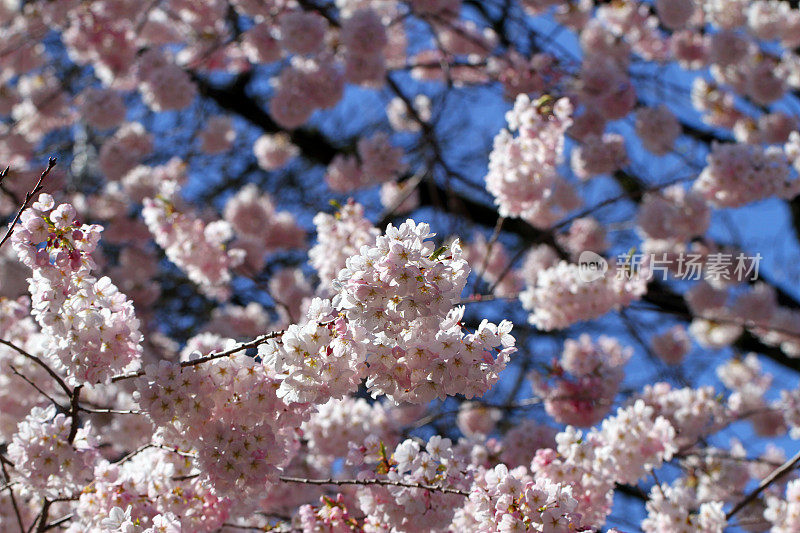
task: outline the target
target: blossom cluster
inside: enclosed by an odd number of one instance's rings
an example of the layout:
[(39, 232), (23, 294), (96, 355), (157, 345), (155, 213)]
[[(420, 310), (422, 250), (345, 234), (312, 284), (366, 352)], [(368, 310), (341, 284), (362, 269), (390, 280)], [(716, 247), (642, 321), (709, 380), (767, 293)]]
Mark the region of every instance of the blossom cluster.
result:
[(34, 407), (25, 419), (20, 422), (17, 430), (8, 446), (8, 455), (16, 470), (22, 477), (22, 482), (26, 489), (42, 497), (54, 498), (65, 495), (77, 495), (86, 483), (93, 479), (92, 470), (98, 455), (90, 424), (77, 428), (73, 436), (71, 431), (74, 420), (61, 413), (56, 414), (55, 405), (44, 408)]
[(308, 448), (315, 461), (320, 461), (327, 465), (334, 458), (345, 458), (349, 452), (349, 443), (361, 443), (371, 436), (377, 436), (381, 442), (391, 446), (396, 444), (398, 434), (397, 421), (390, 408), (380, 403), (371, 404), (365, 400), (346, 397), (341, 400), (331, 400), (321, 405), (301, 427)]
[(180, 212), (177, 208), (179, 188), (175, 182), (162, 182), (156, 198), (144, 198), (142, 216), (158, 245), (163, 248), (168, 258), (187, 273), (190, 279), (198, 285), (201, 290), (211, 297), (225, 301), (230, 295), (229, 284), (232, 278), (231, 270), (242, 263), (246, 255), (244, 250), (237, 248), (226, 249), (225, 243), (233, 237), (233, 230), (227, 221), (216, 221), (207, 224), (190, 213)]
[(217, 494), (223, 496), (248, 495), (237, 500), (238, 505), (247, 506), (253, 503), (253, 496), (267, 484), (277, 482), (278, 467), (287, 465), (297, 446), (295, 430), (306, 415), (307, 405), (285, 403), (275, 395), (279, 381), (270, 370), (244, 355), (234, 355), (201, 365), (184, 365), (162, 361), (157, 365), (147, 365), (144, 376), (139, 378), (134, 396), (141, 408), (162, 432), (161, 437), (165, 443), (196, 454), (195, 465)]
[(486, 177), (486, 189), (494, 196), (500, 215), (510, 217), (529, 217), (551, 193), (554, 183), (558, 180), (557, 169), (564, 147), (564, 135), (571, 122), (572, 107), (569, 100), (563, 98), (556, 101), (546, 98), (533, 102), (527, 95), (518, 95), (513, 110), (507, 114), (508, 130), (501, 131), (494, 139), (494, 146), (490, 156), (489, 171)]
[[(610, 411), (624, 375), (623, 367), (632, 354), (631, 348), (623, 348), (616, 339), (602, 336), (594, 343), (588, 335), (582, 335), (578, 340), (566, 339), (560, 360), (554, 362), (547, 376), (532, 372), (533, 388), (535, 393), (544, 398), (546, 412), (558, 422), (580, 426), (591, 426), (597, 423)], [(549, 384), (548, 377), (554, 382)]]
[(546, 449), (538, 451), (531, 465), (531, 470), (535, 475), (544, 476), (572, 486), (572, 495), (578, 502), (575, 512), (580, 514), (584, 523), (597, 525), (603, 523), (611, 509), (611, 499), (615, 483), (634, 483), (673, 455), (678, 449), (675, 443), (675, 429), (664, 417), (656, 416), (653, 408), (638, 399), (633, 405), (618, 409), (616, 415), (605, 419), (600, 428), (595, 428), (585, 434), (570, 426), (556, 436), (557, 451)]
[[(463, 495), (414, 487), (418, 485), (466, 491), (469, 487), (469, 477), (462, 459), (454, 452), (451, 440), (434, 435), (423, 446), (415, 440), (409, 439), (402, 442), (390, 453), (382, 442), (375, 439), (368, 439), (363, 446), (353, 449), (348, 457), (349, 462), (362, 466), (363, 470), (359, 475), (360, 479), (381, 479), (409, 486), (371, 485), (358, 488), (357, 495), (359, 506), (366, 515), (365, 521), (375, 526), (391, 524), (397, 524), (405, 530), (419, 531), (424, 530), (433, 531), (442, 530), (450, 523), (455, 509), (463, 503)], [(365, 467), (375, 465), (370, 469)]]
[(317, 243), (309, 251), (309, 261), (319, 275), (322, 288), (328, 290), (350, 256), (355, 255), (363, 245), (372, 245), (380, 232), (365, 218), (363, 206), (352, 201), (341, 207), (335, 215), (330, 215), (326, 213), (318, 213), (314, 218), (317, 234)]
[[(800, 436), (800, 389), (770, 369), (776, 364), (795, 372), (800, 351), (800, 305), (773, 254), (745, 285), (721, 256), (758, 255), (757, 241), (739, 238), (736, 224), (784, 204), (799, 221), (800, 121), (792, 111), (800, 96), (800, 7), (775, 0), (519, 0), (502, 4), (457, 0), (160, 0), (1, 0), (0, 25), (0, 220), (12, 223), (0, 236), (0, 531), (164, 533), (234, 531), (587, 531), (605, 528), (622, 486), (641, 500), (643, 532), (722, 532), (728, 527), (792, 532), (800, 530), (800, 481), (786, 471), (797, 462), (774, 444)], [(585, 251), (617, 258), (600, 277), (586, 270)], [(684, 266), (718, 273), (692, 285), (677, 279)], [(464, 248), (449, 233), (438, 240), (421, 216), (457, 235), (475, 235)], [(60, 160), (37, 184), (39, 158), (51, 152)], [(655, 264), (635, 264), (637, 256), (661, 265), (665, 282), (647, 283)], [(572, 335), (572, 325), (584, 326), (604, 336)], [(642, 350), (626, 380), (634, 339)], [(515, 341), (511, 320), (530, 321)], [(724, 441), (731, 425), (747, 439)], [(515, 366), (497, 387), (513, 353)]]
[(92, 254), (97, 247), (102, 227), (95, 225), (85, 225), (77, 221), (75, 208), (66, 202), (57, 206), (50, 195), (42, 193), (34, 204), (21, 216), (21, 226), (12, 235), (13, 245), (20, 260), (32, 270), (29, 286), (32, 300), (32, 314), (42, 329), (48, 341), (48, 356), (77, 384), (107, 382), (114, 374), (138, 368), (142, 349), (140, 344), (142, 337), (132, 303), (117, 288), (108, 277), (96, 278), (90, 274), (97, 267)]
[(762, 148), (757, 146), (742, 144), (714, 144), (708, 158), (708, 164), (693, 185), (693, 189), (702, 195), (708, 202), (717, 207), (736, 207), (768, 197), (775, 196), (782, 198), (790, 198), (800, 193), (800, 183), (795, 179), (791, 179), (789, 163), (782, 149), (775, 147)]
[(353, 156), (337, 155), (330, 164), (325, 175), (325, 181), (332, 190), (342, 192), (347, 192), (383, 183), (389, 183), (400, 177), (407, 167), (403, 160), (404, 153), (402, 149), (391, 144), (389, 136), (380, 132), (368, 138), (361, 138), (357, 145), (357, 151), (358, 157)]
[(378, 236), (373, 246), (363, 245), (358, 254), (351, 256), (332, 284), (336, 293), (332, 302), (318, 300), (309, 312), (309, 323), (291, 326), (281, 339), (273, 340), (260, 348), (261, 355), (287, 377), (280, 387), (283, 395), (296, 401), (313, 401), (321, 395), (338, 398), (353, 391), (363, 377), (372, 395), (383, 394), (394, 400), (422, 403), (449, 395), (462, 394), (469, 398), (483, 393), (494, 383), (514, 349), (510, 323), (505, 321), (498, 326), (484, 320), (474, 333), (465, 333), (462, 325), (463, 307), (453, 307), (466, 283), (468, 267), (457, 241), (434, 251), (428, 225), (409, 220), (396, 228), (389, 224), (385, 235)]
[(266, 254), (286, 249), (300, 248), (304, 246), (306, 237), (304, 231), (297, 223), (293, 215), (286, 211), (276, 211), (272, 197), (265, 193), (260, 193), (255, 185), (251, 184), (242, 188), (227, 202), (223, 214), (224, 218), (236, 235), (232, 245), (236, 249), (245, 251), (244, 265), (254, 272), (260, 271), (264, 267)]
[(609, 265), (609, 273), (602, 277), (589, 281), (582, 279), (579, 265), (561, 261), (537, 274), (534, 284), (529, 284), (519, 297), (524, 308), (531, 312), (528, 319), (530, 323), (543, 330), (563, 329), (575, 323), (600, 317), (610, 311), (619, 309), (642, 297), (647, 291), (647, 276), (634, 274), (630, 278), (613, 275), (614, 268)]
[(168, 449), (152, 447), (139, 450), (124, 461), (116, 463), (100, 460), (94, 467), (93, 482), (85, 488), (79, 496), (75, 510), (75, 519), (69, 531), (131, 531), (152, 533), (169, 532), (190, 529), (199, 533), (209, 533), (218, 529), (231, 514), (232, 500), (219, 497), (212, 492), (204, 479), (195, 475), (196, 471), (187, 457)]
[(571, 488), (554, 482), (547, 478), (539, 478), (534, 481), (529, 476), (521, 477), (502, 464), (486, 472), (481, 480), (473, 485), (469, 498), (470, 502), (474, 507), (474, 513), (481, 531), (571, 531), (582, 529), (580, 515), (575, 512), (578, 503), (572, 496)]

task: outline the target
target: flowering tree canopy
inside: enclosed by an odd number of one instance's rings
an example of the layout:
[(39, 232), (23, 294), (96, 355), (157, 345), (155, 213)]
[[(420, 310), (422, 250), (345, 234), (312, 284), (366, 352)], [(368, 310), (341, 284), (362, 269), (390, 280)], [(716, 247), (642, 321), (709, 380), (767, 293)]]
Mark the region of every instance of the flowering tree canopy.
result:
[(0, 267), (0, 531), (94, 533), (285, 531), (322, 532), (511, 532), (644, 531), (648, 533), (748, 531), (800, 532), (800, 344), (800, 13), (797, 1), (753, 0), (0, 0)]

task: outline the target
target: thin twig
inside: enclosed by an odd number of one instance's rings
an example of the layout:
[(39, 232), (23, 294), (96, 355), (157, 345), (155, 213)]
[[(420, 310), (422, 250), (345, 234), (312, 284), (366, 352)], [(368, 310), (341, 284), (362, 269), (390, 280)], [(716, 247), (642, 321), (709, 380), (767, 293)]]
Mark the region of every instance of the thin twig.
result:
[[(222, 352), (214, 353), (195, 359), (181, 362), (180, 365), (183, 368), (205, 363), (213, 360), (232, 355), (245, 350), (256, 347), (271, 339), (277, 338), (285, 333), (281, 330), (260, 336), (253, 340)], [(140, 377), (146, 373), (142, 370), (135, 372), (116, 376), (111, 379), (112, 383), (133, 378)]]
[(121, 414), (140, 415), (144, 415), (146, 412), (139, 410), (121, 410), (109, 408), (93, 408), (89, 407), (79, 406), (78, 408), (80, 411), (92, 414)]
[(70, 513), (46, 525), (44, 531), (50, 530), (55, 528), (67, 522), (73, 518), (73, 513)]
[[(6, 233), (0, 242), (0, 248), (8, 240), (13, 232), (15, 226), (20, 219), (23, 212), (27, 209), (28, 205), (35, 195), (43, 189), (42, 182), (56, 164), (57, 158), (51, 157), (48, 162), (48, 166), (42, 173), (33, 189), (27, 193), (23, 202), (15, 217), (9, 225)], [(8, 169), (3, 173), (4, 178)]]
[(114, 464), (121, 465), (140, 453), (150, 448), (156, 448), (171, 452), (187, 458), (195, 458), (196, 455), (188, 452), (184, 452), (164, 445), (149, 443), (141, 446), (120, 459)]
[(757, 487), (749, 493), (732, 508), (726, 515), (726, 520), (730, 520), (733, 516), (746, 506), (753, 501), (768, 487), (778, 479), (793, 469), (800, 461), (800, 450), (793, 457), (777, 468), (759, 483)]
[(463, 490), (446, 487), (416, 483), (405, 483), (396, 481), (377, 479), (366, 479), (362, 480), (356, 479), (348, 479), (338, 480), (330, 478), (324, 479), (313, 479), (282, 476), (279, 479), (284, 482), (309, 484), (314, 485), (371, 485), (394, 486), (408, 488), (414, 488), (426, 490), (434, 492), (439, 492), (469, 496), (469, 492)]
[(55, 380), (66, 394), (67, 396), (72, 397), (72, 391), (65, 381), (43, 361), (39, 358), (31, 354), (14, 344), (6, 340), (0, 339), (0, 344), (4, 345), (14, 350), (33, 361), (46, 370), (49, 375)]
[(16, 368), (13, 365), (9, 364), (9, 367), (12, 371), (15, 374), (25, 381), (35, 389), (41, 394), (49, 400), (57, 407), (62, 411), (66, 411), (68, 409), (62, 405), (58, 402), (51, 396), (45, 392), (38, 386), (34, 382), (24, 375)]
[(493, 249), (495, 243), (499, 237), (502, 226), (505, 220), (505, 217), (501, 216), (498, 218), (491, 237), (486, 246), (486, 252), (482, 260), (473, 284), (473, 288), (472, 293), (477, 292), (477, 287), (480, 280), (484, 275), (488, 266)]
[(6, 482), (5, 488), (8, 488), (11, 501), (16, 517), (18, 525), (20, 529), (20, 533), (24, 533), (25, 529), (19, 508), (13, 489), (13, 483), (11, 481), (7, 471), (5, 458), (0, 454), (0, 467), (2, 470), (3, 475)]

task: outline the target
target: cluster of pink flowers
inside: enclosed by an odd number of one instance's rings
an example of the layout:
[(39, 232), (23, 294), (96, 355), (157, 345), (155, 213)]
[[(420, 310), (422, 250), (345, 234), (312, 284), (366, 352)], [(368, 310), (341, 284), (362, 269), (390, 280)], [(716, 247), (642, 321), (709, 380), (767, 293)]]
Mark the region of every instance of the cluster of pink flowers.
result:
[(785, 498), (770, 496), (767, 499), (767, 507), (764, 511), (764, 517), (771, 525), (771, 531), (775, 533), (789, 533), (800, 528), (800, 480), (794, 479), (787, 484)]
[(710, 209), (705, 200), (698, 192), (686, 189), (679, 185), (672, 185), (657, 193), (648, 193), (644, 197), (637, 215), (637, 229), (648, 239), (682, 243), (696, 236), (704, 234), (710, 225)]
[(463, 402), (459, 407), (456, 423), (460, 431), (468, 437), (473, 437), (477, 439), (483, 438), (493, 431), (497, 423), (502, 417), (502, 412), (498, 409), (490, 407), (474, 402)]
[(156, 447), (139, 450), (136, 454), (121, 462), (112, 464), (104, 460), (99, 461), (94, 469), (93, 482), (82, 491), (75, 507), (75, 520), (68, 531), (134, 531), (138, 533), (174, 533), (188, 528), (199, 533), (209, 533), (218, 529), (230, 514), (232, 502), (226, 498), (221, 498), (214, 494), (203, 478), (193, 475), (196, 471), (187, 457), (173, 451)]
[(299, 154), (299, 149), (291, 143), (289, 135), (285, 133), (280, 133), (272, 135), (266, 134), (261, 136), (254, 142), (253, 151), (255, 155), (259, 166), (265, 170), (275, 170), (284, 167), (288, 162)]
[(346, 397), (340, 400), (332, 400), (318, 406), (317, 410), (302, 426), (303, 437), (306, 441), (310, 453), (328, 466), (334, 458), (346, 458), (350, 450), (349, 443), (361, 443), (371, 436), (377, 436), (380, 441), (393, 447), (397, 442), (396, 422), (389, 407), (379, 403), (370, 403), (360, 398)]
[(290, 65), (283, 69), (275, 81), (277, 89), (270, 101), (270, 112), (274, 119), (282, 126), (290, 129), (299, 127), (307, 121), (315, 109), (323, 109), (332, 107), (337, 104), (342, 97), (344, 89), (344, 77), (337, 65), (329, 56), (321, 55), (314, 57), (293, 56)]
[(541, 94), (551, 88), (563, 76), (558, 69), (557, 59), (553, 55), (546, 53), (540, 53), (527, 57), (514, 50), (510, 50), (509, 52), (500, 57), (490, 56), (488, 71), (503, 84), (505, 99), (514, 100), (520, 94)]
[(459, 393), (471, 397), (482, 394), (492, 385), (514, 349), (510, 322), (504, 320), (499, 326), (483, 321), (475, 333), (465, 334), (461, 322), (464, 307), (452, 308), (465, 284), (469, 269), (457, 241), (435, 252), (428, 226), (409, 220), (397, 228), (389, 224), (385, 235), (377, 237), (374, 246), (363, 245), (358, 254), (351, 256), (332, 284), (335, 295), (333, 302), (316, 300), (309, 312), (309, 323), (291, 326), (280, 340), (271, 341), (260, 349), (263, 356), (287, 376), (281, 386), (282, 394), (297, 401), (310, 401), (322, 397), (340, 397), (353, 390), (362, 377), (367, 377), (367, 386), (374, 395), (384, 394), (396, 401), (419, 403)]
[(340, 493), (334, 498), (324, 496), (320, 498), (320, 505), (316, 506), (308, 504), (301, 506), (297, 511), (303, 531), (329, 531), (333, 533), (344, 533), (359, 529), (358, 521), (351, 515), (346, 502)]
[(635, 125), (637, 134), (645, 148), (656, 155), (663, 155), (672, 150), (676, 140), (681, 132), (680, 124), (672, 112), (664, 106), (657, 107), (646, 107), (639, 110), (636, 114), (636, 121)]
[(36, 407), (20, 422), (17, 430), (8, 446), (8, 455), (20, 477), (20, 481), (26, 489), (41, 497), (55, 498), (66, 495), (77, 495), (86, 483), (93, 479), (92, 470), (98, 455), (96, 447), (91, 435), (91, 425), (85, 425), (77, 430), (70, 441), (72, 419), (61, 413), (56, 414), (55, 405), (44, 409)]
[(592, 217), (584, 217), (573, 220), (567, 233), (557, 236), (557, 242), (568, 252), (573, 260), (578, 260), (580, 255), (584, 251), (591, 251), (600, 254), (605, 253), (609, 246), (605, 229), (599, 221)]
[(226, 249), (225, 243), (233, 238), (233, 230), (227, 221), (217, 221), (207, 224), (189, 213), (181, 212), (177, 210), (179, 187), (175, 182), (166, 181), (161, 184), (158, 195), (154, 198), (146, 198), (143, 203), (142, 216), (156, 242), (165, 252), (168, 258), (185, 272), (194, 283), (207, 295), (222, 300), (228, 299), (230, 292), (229, 284), (232, 278), (231, 270), (243, 262), (246, 252), (240, 248)]
[[(508, 130), (501, 131), (494, 139), (494, 146), (490, 156), (489, 171), (486, 177), (486, 189), (494, 196), (500, 215), (510, 217), (525, 217), (536, 211), (539, 204), (549, 196), (554, 183), (558, 178), (556, 168), (562, 157), (565, 130), (571, 125), (572, 104), (565, 98), (554, 101), (546, 97), (537, 101), (531, 101), (527, 95), (518, 95), (513, 110), (507, 114)], [(511, 132), (518, 132), (516, 137)]]
[(549, 479), (540, 477), (533, 481), (529, 475), (521, 476), (513, 470), (509, 471), (505, 465), (501, 464), (484, 473), (473, 486), (470, 492), (469, 501), (474, 507), (473, 511), (480, 531), (545, 531), (562, 532), (582, 530), (581, 515), (576, 513), (578, 502), (573, 498), (571, 487), (556, 483)]
[[(510, 322), (504, 320), (498, 327), (483, 320), (476, 332), (465, 335), (461, 324), (463, 308), (452, 308), (464, 287), (469, 271), (457, 240), (435, 252), (428, 225), (408, 220), (397, 228), (389, 224), (385, 235), (378, 237), (373, 247), (362, 247), (359, 254), (349, 258), (332, 286), (338, 292), (332, 304), (347, 318), (350, 325), (366, 330), (374, 354), (370, 361), (370, 377), (367, 384), (375, 393), (383, 393), (397, 400), (421, 402), (451, 394), (461, 393), (468, 397), (481, 394), (493, 384), (514, 348)], [(495, 358), (491, 355), (494, 349), (500, 350)]]
[(112, 90), (96, 88), (91, 87), (85, 90), (78, 96), (78, 103), (80, 107), (80, 113), (82, 118), (86, 123), (99, 129), (108, 129), (119, 126), (125, 120), (126, 110), (126, 106), (120, 93)]
[(285, 249), (302, 248), (305, 244), (306, 237), (304, 229), (298, 225), (293, 215), (286, 211), (277, 211), (271, 197), (266, 193), (261, 193), (253, 183), (242, 188), (226, 204), (223, 215), (235, 234), (232, 246), (245, 251), (244, 264), (255, 273), (259, 271), (265, 266), (266, 254)]
[(204, 364), (185, 366), (164, 361), (146, 367), (145, 374), (138, 381), (134, 397), (156, 426), (161, 428), (163, 440), (170, 445), (187, 450), (196, 450), (196, 466), (219, 495), (237, 496), (239, 505), (246, 507), (266, 484), (277, 480), (278, 468), (287, 464), (298, 447), (295, 430), (306, 415), (306, 405), (285, 403), (275, 394), (280, 380), (266, 367), (243, 355), (234, 355)]
[[(647, 533), (676, 532), (682, 532), (722, 533), (727, 525), (727, 520), (722, 507), (724, 502), (708, 502), (699, 504), (690, 490), (682, 486), (671, 486), (664, 483), (653, 487), (650, 492), (646, 506), (649, 515), (642, 522), (643, 531)], [(698, 512), (692, 512), (696, 507)]]
[(724, 385), (732, 391), (728, 398), (727, 405), (731, 415), (749, 420), (756, 434), (767, 437), (786, 434), (787, 428), (785, 423), (786, 413), (782, 412), (783, 404), (776, 402), (768, 402), (766, 396), (772, 384), (772, 376), (762, 372), (761, 366), (755, 354), (748, 354), (743, 360), (732, 359), (717, 368), (717, 375)]
[[(640, 2), (627, 2), (616, 4), (608, 4), (600, 6), (597, 11), (597, 18), (609, 32), (618, 39), (623, 39), (633, 52), (650, 61), (662, 61), (667, 59), (669, 54), (669, 38), (658, 29), (658, 17), (651, 15), (652, 11), (649, 6)], [(585, 31), (596, 31), (590, 20)]]
[(371, 332), (394, 336), (417, 324), (436, 327), (450, 311), (464, 288), (470, 268), (464, 258), (458, 240), (436, 251), (431, 239), (434, 235), (426, 223), (417, 223), (409, 219), (398, 227), (388, 226), (384, 235), (378, 236), (373, 246), (360, 248), (359, 253), (347, 258), (345, 269), (341, 270), (332, 285), (338, 294), (334, 300), (334, 306), (344, 312), (349, 321), (357, 324)]
[[(382, 442), (373, 438), (366, 441), (363, 446), (351, 450), (347, 461), (362, 468), (359, 479), (383, 479), (408, 485), (420, 484), (430, 487), (440, 487), (465, 491), (469, 489), (470, 479), (465, 471), (466, 466), (454, 450), (450, 440), (439, 436), (432, 436), (423, 447), (417, 440), (409, 439), (402, 442), (390, 453)], [(393, 524), (404, 530), (417, 531), (435, 531), (445, 529), (452, 519), (455, 509), (464, 504), (462, 495), (410, 487), (383, 485), (370, 485), (359, 488), (357, 492), (358, 504), (366, 515), (365, 522), (377, 527)]]
[(387, 31), (379, 13), (370, 8), (355, 10), (342, 21), (341, 33), (340, 37), (345, 49), (344, 54), (344, 61), (345, 75), (350, 83), (366, 85), (379, 86), (383, 84), (385, 73), (385, 58), (384, 51), (389, 43)]
[(139, 89), (146, 104), (154, 111), (179, 110), (189, 106), (194, 99), (197, 91), (195, 86), (188, 74), (161, 51), (153, 49), (147, 51), (140, 57), (137, 65), (139, 84)]
[(558, 422), (586, 427), (596, 424), (610, 411), (624, 375), (624, 366), (632, 354), (632, 349), (622, 347), (616, 339), (602, 336), (594, 343), (588, 335), (584, 334), (577, 341), (569, 339), (565, 341), (562, 355), (559, 361), (554, 361), (548, 375), (543, 375), (537, 372), (531, 374), (534, 392), (544, 398), (545, 411)]
[(364, 329), (347, 322), (343, 317), (337, 317), (329, 301), (316, 298), (311, 304), (308, 314), (308, 320), (303, 324), (291, 324), (279, 339), (273, 339), (259, 347), (259, 353), (267, 364), (282, 376), (278, 392), (286, 401), (322, 403), (329, 398), (342, 398), (347, 394), (355, 391), (366, 373), (367, 346)]
[(653, 408), (638, 400), (633, 405), (618, 409), (616, 415), (605, 419), (600, 428), (593, 429), (584, 435), (570, 426), (556, 436), (557, 451), (547, 449), (538, 451), (531, 465), (531, 469), (535, 476), (543, 476), (572, 487), (572, 497), (579, 502), (574, 512), (580, 514), (584, 523), (596, 526), (602, 525), (611, 509), (611, 499), (615, 483), (635, 483), (649, 472), (671, 458), (678, 448), (675, 444), (675, 429), (665, 418), (655, 415)]
[(650, 348), (654, 354), (667, 364), (674, 365), (681, 363), (684, 357), (691, 349), (691, 341), (685, 327), (682, 325), (678, 324), (660, 334), (654, 335), (651, 339)]
[(22, 214), (21, 223), (12, 236), (13, 245), (20, 260), (33, 270), (29, 285), (32, 301), (32, 313), (48, 340), (47, 355), (76, 383), (97, 383), (106, 381), (119, 372), (135, 369), (139, 364), (142, 337), (132, 304), (107, 277), (95, 278), (90, 273), (97, 267), (92, 255), (98, 244), (102, 227), (95, 225), (84, 225), (77, 222), (75, 207), (66, 203), (57, 206), (50, 195), (43, 193), (31, 207)]
[(309, 55), (317, 53), (321, 50), (324, 43), (325, 34), (328, 28), (328, 23), (319, 13), (298, 10), (284, 12), (280, 17), (278, 22), (280, 43), (284, 50), (290, 54)]
[(713, 387), (689, 388), (673, 389), (668, 383), (660, 382), (655, 384), (645, 386), (640, 396), (646, 404), (654, 408), (656, 414), (665, 418), (676, 428), (680, 431), (675, 440), (676, 444), (681, 447), (695, 445), (699, 439), (715, 432), (728, 420), (728, 413)]
[(563, 329), (575, 323), (600, 317), (608, 312), (625, 306), (638, 299), (647, 292), (647, 276), (641, 271), (628, 277), (615, 275), (613, 263), (609, 265), (609, 270), (605, 276), (591, 281), (581, 280), (580, 266), (560, 260), (559, 263), (538, 273), (533, 284), (528, 285), (519, 297), (524, 308), (531, 312), (528, 321), (543, 330)]
[(333, 191), (346, 192), (396, 180), (407, 168), (402, 160), (404, 154), (401, 148), (393, 146), (387, 134), (380, 132), (371, 137), (360, 139), (357, 145), (358, 157), (353, 156), (337, 155), (328, 167), (324, 180)]
[(624, 139), (620, 134), (606, 133), (601, 136), (597, 135), (590, 135), (583, 139), (581, 145), (575, 148), (571, 153), (571, 158), (570, 162), (572, 170), (578, 178), (584, 181), (598, 175), (612, 173), (620, 169), (627, 164), (627, 154)]
[(99, 162), (100, 168), (108, 180), (118, 180), (140, 163), (143, 158), (153, 150), (153, 136), (147, 132), (141, 124), (137, 122), (125, 123), (109, 138), (102, 145), (99, 155)]
[(237, 339), (250, 339), (271, 330), (279, 329), (272, 326), (270, 317), (265, 308), (256, 302), (251, 302), (244, 306), (226, 305), (212, 309), (211, 318), (204, 326), (204, 331), (226, 336)]
[(510, 467), (529, 466), (538, 449), (555, 448), (555, 438), (557, 432), (555, 428), (538, 423), (531, 419), (524, 419), (504, 434), (501, 444), (500, 458), (502, 463)]
[(335, 215), (330, 215), (326, 213), (318, 213), (313, 220), (317, 230), (317, 244), (309, 250), (309, 262), (316, 270), (319, 276), (322, 289), (328, 290), (341, 269), (345, 267), (347, 258), (357, 253), (363, 245), (373, 245), (380, 232), (365, 218), (363, 206), (350, 200), (346, 205), (341, 207)]
[(699, 193), (710, 203), (716, 207), (736, 207), (768, 197), (791, 198), (800, 192), (800, 180), (791, 179), (789, 163), (782, 149), (778, 147), (762, 147), (743, 144), (717, 144), (713, 145), (712, 150), (708, 157), (707, 165), (693, 185), (693, 189)]
[(236, 132), (233, 126), (233, 122), (230, 117), (223, 115), (218, 115), (209, 118), (206, 122), (205, 127), (199, 134), (202, 151), (208, 154), (217, 154), (225, 152), (230, 149), (236, 137)]

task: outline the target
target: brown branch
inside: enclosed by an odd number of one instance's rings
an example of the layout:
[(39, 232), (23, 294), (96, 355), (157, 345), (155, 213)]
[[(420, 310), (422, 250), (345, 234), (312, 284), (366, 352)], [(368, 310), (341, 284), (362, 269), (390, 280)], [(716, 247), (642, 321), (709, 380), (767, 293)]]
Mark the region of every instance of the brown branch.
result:
[(64, 524), (73, 518), (73, 513), (70, 513), (46, 525), (43, 531), (48, 531), (46, 530), (54, 529)]
[(313, 479), (282, 476), (279, 479), (284, 482), (308, 484), (313, 485), (334, 485), (338, 486), (349, 485), (359, 485), (366, 486), (371, 485), (392, 486), (408, 488), (414, 488), (437, 492), (469, 496), (469, 492), (462, 490), (449, 487), (440, 487), (432, 485), (417, 483), (405, 483), (397, 481), (384, 480), (380, 479), (364, 479), (366, 480), (350, 479), (336, 480), (331, 478), (323, 479)]
[(24, 375), (16, 368), (13, 365), (9, 364), (9, 368), (11, 369), (14, 374), (18, 376), (30, 385), (46, 398), (52, 402), (56, 407), (63, 411), (68, 410), (58, 402), (51, 396), (45, 392), (38, 386), (34, 382)]
[[(20, 219), (23, 212), (27, 209), (28, 205), (35, 195), (42, 190), (43, 187), (42, 182), (56, 164), (57, 158), (51, 157), (48, 162), (48, 165), (42, 173), (33, 189), (26, 193), (25, 199), (22, 204), (15, 217), (9, 225), (5, 235), (0, 242), (0, 248), (9, 239), (13, 232), (15, 226)], [(2, 176), (5, 177), (8, 167)]]
[(80, 393), (82, 389), (83, 385), (77, 385), (73, 390), (70, 399), (70, 407), (69, 412), (71, 419), (70, 431), (67, 442), (72, 443), (76, 437), (79, 425), (79, 421), (78, 414), (80, 410), (79, 401)]
[(773, 483), (793, 469), (800, 461), (800, 450), (796, 454), (762, 480), (756, 488), (749, 493), (732, 508), (726, 515), (726, 520), (730, 520), (733, 516), (754, 500), (767, 488)]
[(92, 414), (124, 414), (139, 415), (143, 415), (146, 413), (144, 411), (136, 410), (121, 410), (110, 408), (93, 408), (89, 407), (79, 406), (78, 408), (80, 411)]
[(4, 345), (16, 351), (27, 358), (33, 361), (46, 370), (49, 375), (56, 381), (69, 398), (72, 396), (72, 391), (65, 381), (43, 361), (39, 358), (31, 354), (19, 347), (9, 341), (0, 339), (0, 344)]
[(171, 452), (187, 458), (195, 458), (196, 455), (188, 452), (184, 452), (174, 448), (164, 445), (152, 443), (148, 443), (129, 453), (114, 463), (118, 465), (125, 463), (140, 453), (151, 448), (156, 448)]
[(49, 513), (50, 507), (52, 502), (46, 498), (43, 503), (42, 508), (37, 518), (32, 527), (38, 523), (38, 527), (36, 527), (36, 533), (42, 533), (46, 531)]
[[(22, 518), (13, 488), (13, 482), (11, 482), (6, 466), (6, 458), (0, 455), (0, 465), (6, 484), (4, 488), (8, 488), (11, 501), (20, 531), (20, 533), (23, 533), (25, 530)], [(7, 462), (11, 465), (10, 461)]]
[[(285, 332), (282, 330), (260, 336), (253, 340), (222, 352), (214, 353), (195, 359), (181, 362), (179, 367), (185, 368), (208, 362), (219, 358), (226, 357), (245, 350), (259, 346), (267, 341), (281, 336)], [(142, 370), (135, 372), (116, 376), (111, 379), (112, 383), (133, 378), (140, 377), (146, 373)]]

